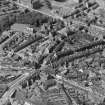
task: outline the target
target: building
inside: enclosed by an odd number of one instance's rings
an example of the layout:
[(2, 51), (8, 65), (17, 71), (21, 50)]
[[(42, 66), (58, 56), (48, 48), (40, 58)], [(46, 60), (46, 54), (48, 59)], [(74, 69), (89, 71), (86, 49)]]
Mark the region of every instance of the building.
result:
[(24, 105), (33, 105), (27, 102), (25, 102)]
[(80, 3), (84, 0), (72, 0), (77, 3)]
[(32, 1), (34, 0), (10, 0), (18, 3), (19, 3), (26, 6), (31, 7)]

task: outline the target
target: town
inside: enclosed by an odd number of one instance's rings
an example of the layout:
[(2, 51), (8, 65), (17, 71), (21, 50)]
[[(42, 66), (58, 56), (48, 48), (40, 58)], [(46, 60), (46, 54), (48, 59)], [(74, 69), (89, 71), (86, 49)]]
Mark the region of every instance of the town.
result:
[(105, 105), (105, 1), (103, 0), (0, 0), (0, 105)]

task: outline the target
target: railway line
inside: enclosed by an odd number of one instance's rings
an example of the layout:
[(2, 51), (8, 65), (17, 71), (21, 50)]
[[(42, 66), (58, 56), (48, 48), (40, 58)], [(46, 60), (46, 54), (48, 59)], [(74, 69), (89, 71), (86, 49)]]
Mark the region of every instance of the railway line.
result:
[(29, 76), (29, 73), (26, 73), (24, 74), (19, 78), (17, 80), (13, 81), (14, 82), (9, 85), (9, 90), (6, 92), (4, 94), (0, 100), (1, 105), (5, 104), (9, 97), (12, 93), (18, 86), (19, 83), (23, 80)]

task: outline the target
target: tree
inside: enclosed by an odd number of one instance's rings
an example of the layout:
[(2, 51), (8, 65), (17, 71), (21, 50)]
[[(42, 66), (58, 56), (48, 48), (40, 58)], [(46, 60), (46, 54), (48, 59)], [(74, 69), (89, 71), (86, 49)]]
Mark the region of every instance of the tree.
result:
[(37, 1), (32, 3), (33, 5), (33, 9), (39, 9), (43, 6), (41, 2), (39, 1), (41, 0), (37, 0)]
[(45, 6), (46, 6), (50, 9), (52, 9), (52, 6), (50, 1), (48, 0), (44, 0), (45, 2)]

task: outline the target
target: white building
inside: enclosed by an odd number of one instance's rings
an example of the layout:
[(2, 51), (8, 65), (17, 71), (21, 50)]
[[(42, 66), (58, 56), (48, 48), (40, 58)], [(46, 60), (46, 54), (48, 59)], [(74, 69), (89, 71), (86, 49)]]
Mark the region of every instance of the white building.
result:
[(26, 102), (25, 101), (24, 105), (32, 105), (30, 103)]
[(73, 0), (74, 2), (79, 3), (83, 1), (84, 0)]

